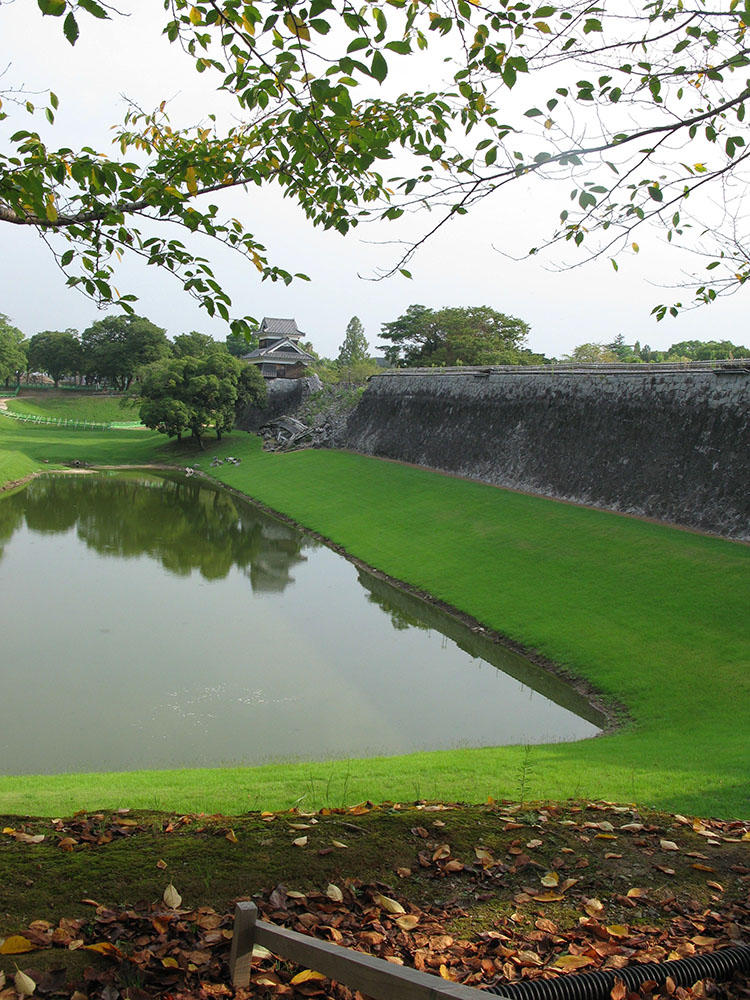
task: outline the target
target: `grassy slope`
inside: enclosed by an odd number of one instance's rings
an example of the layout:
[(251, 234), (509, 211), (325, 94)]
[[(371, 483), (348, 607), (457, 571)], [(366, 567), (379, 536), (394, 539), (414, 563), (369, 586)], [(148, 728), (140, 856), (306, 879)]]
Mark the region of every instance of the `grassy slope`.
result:
[(93, 395), (68, 391), (55, 392), (51, 390), (47, 390), (42, 393), (25, 393), (7, 400), (7, 406), (10, 411), (24, 414), (63, 419), (109, 422), (125, 422), (138, 419), (137, 409), (131, 405), (124, 407), (119, 403), (122, 397)]
[[(750, 728), (747, 659), (747, 547), (602, 512), (588, 510), (345, 453), (309, 451), (280, 456), (261, 453), (257, 439), (237, 433), (217, 450), (243, 456), (243, 464), (218, 470), (227, 483), (323, 533), (369, 563), (426, 590), (575, 671), (627, 706), (633, 722), (616, 734), (591, 741), (533, 748), (524, 790), (527, 797), (599, 796), (697, 813), (748, 815), (747, 733)], [(306, 794), (308, 804), (336, 804), (362, 797), (404, 799), (424, 796), (481, 801), (487, 796), (519, 796), (523, 748), (492, 748), (352, 761), (194, 772), (156, 772), (104, 777), (75, 775), (46, 778), (0, 778), (0, 811), (56, 814), (85, 804), (237, 811), (253, 807), (281, 807)], [(70, 433), (12, 427), (0, 417), (0, 433), (14, 452), (37, 461), (44, 457), (60, 462), (76, 458), (105, 463), (167, 459), (178, 454), (155, 435), (142, 432)]]

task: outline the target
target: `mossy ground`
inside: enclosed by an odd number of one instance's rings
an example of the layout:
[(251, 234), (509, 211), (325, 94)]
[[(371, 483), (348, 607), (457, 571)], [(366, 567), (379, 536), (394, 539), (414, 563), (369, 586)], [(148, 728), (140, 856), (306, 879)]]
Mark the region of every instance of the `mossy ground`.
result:
[[(102, 846), (77, 845), (69, 852), (59, 846), (81, 817), (73, 817), (64, 829), (54, 830), (50, 821), (0, 817), (0, 827), (46, 835), (40, 844), (18, 843), (8, 832), (0, 837), (0, 937), (20, 932), (35, 918), (57, 923), (62, 917), (80, 917), (93, 912), (91, 900), (114, 910), (141, 909), (160, 900), (167, 883), (173, 883), (190, 910), (205, 904), (220, 913), (231, 912), (235, 899), (269, 891), (278, 883), (299, 891), (324, 891), (329, 883), (344, 885), (348, 879), (380, 884), (386, 891), (420, 907), (455, 907), (459, 912), (447, 929), (457, 936), (471, 938), (513, 913), (517, 926), (531, 930), (540, 915), (553, 919), (561, 929), (576, 926), (591, 898), (602, 902), (601, 921), (609, 925), (664, 926), (684, 907), (727, 909), (745, 898), (750, 849), (742, 828), (698, 832), (679, 818), (667, 814), (629, 810), (598, 803), (500, 804), (435, 809), (419, 804), (307, 815), (291, 812), (268, 817), (174, 816), (150, 812), (127, 814), (131, 828)], [(34, 953), (33, 966), (42, 969), (63, 963), (72, 979), (92, 962), (92, 955), (58, 950)], [(577, 881), (557, 901), (535, 900), (531, 894), (545, 894), (541, 878), (551, 871)], [(449, 845), (451, 858), (467, 866), (453, 873), (430, 860), (441, 845)], [(27, 966), (33, 956), (0, 956), (0, 969), (11, 974), (20, 958)], [(477, 858), (476, 848), (489, 852), (498, 865), (485, 871)], [(99, 828), (111, 828), (119, 817), (104, 813)], [(621, 830), (636, 819), (642, 830)], [(308, 838), (302, 848), (292, 844), (300, 835)], [(643, 895), (628, 898), (630, 889), (643, 889)], [(663, 841), (674, 843), (675, 851), (661, 848)], [(608, 823), (614, 832), (601, 834)]]

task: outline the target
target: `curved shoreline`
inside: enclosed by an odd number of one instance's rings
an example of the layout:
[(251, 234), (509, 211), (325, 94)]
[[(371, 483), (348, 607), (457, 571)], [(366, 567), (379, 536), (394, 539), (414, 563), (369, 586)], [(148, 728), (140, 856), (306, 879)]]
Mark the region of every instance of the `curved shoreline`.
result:
[[(491, 649), (529, 650), (541, 683), (558, 673), (590, 698), (615, 722), (607, 739), (534, 745), (534, 796), (552, 801), (579, 796), (636, 802), (683, 813), (737, 817), (747, 815), (746, 742), (741, 736), (750, 707), (742, 609), (747, 581), (747, 547), (626, 518), (501, 490), (496, 502), (484, 485), (343, 452), (310, 451), (284, 456), (266, 455), (251, 435), (209, 451), (241, 457), (242, 467), (206, 468), (201, 456), (189, 450), (160, 447), (156, 435), (143, 446), (130, 435), (113, 435), (86, 443), (85, 458), (100, 470), (142, 469), (175, 475), (199, 460), (201, 481), (297, 527), (340, 552), (362, 571), (382, 589), (398, 584), (404, 600), (426, 598), (425, 610), (447, 608), (449, 629), (495, 627), (465, 641)], [(491, 746), (353, 760), (300, 760), (247, 768), (234, 762), (201, 778), (193, 771), (54, 776), (47, 782), (20, 777), (0, 779), (0, 798), (9, 814), (35, 809), (51, 816), (83, 804), (147, 804), (158, 800), (170, 808), (242, 813), (250, 802), (278, 809), (334, 788), (349, 801), (424, 798), (469, 801), (518, 796), (518, 776), (528, 766), (523, 746)], [(84, 454), (71, 434), (17, 435), (8, 428), (9, 471), (16, 482), (27, 471), (58, 472)]]
[(203, 478), (222, 487), (230, 493), (253, 505), (266, 514), (292, 526), (325, 545), (358, 568), (387, 583), (397, 589), (428, 604), (496, 644), (522, 656), (564, 682), (585, 698), (589, 705), (603, 716), (607, 724), (597, 736), (588, 738), (593, 739), (614, 733), (632, 721), (626, 707), (607, 697), (586, 680), (534, 650), (487, 626), (471, 615), (435, 597), (428, 592), (392, 576), (352, 554), (343, 546), (292, 518), (264, 504), (255, 498), (214, 478), (201, 473)]
[[(588, 681), (538, 652), (483, 624), (480, 620), (424, 590), (395, 577), (356, 556), (330, 538), (287, 515), (270, 507), (251, 495), (229, 485), (199, 469), (192, 474), (203, 480), (254, 506), (265, 514), (291, 526), (326, 546), (359, 569), (436, 609), (486, 639), (521, 656), (563, 682), (581, 695), (594, 710), (603, 716), (606, 724), (593, 739), (612, 734), (628, 725), (632, 720), (626, 706), (607, 696)], [(0, 491), (19, 488), (38, 477), (46, 475), (77, 475), (107, 472), (148, 470), (184, 474), (189, 467), (159, 463), (146, 464), (94, 465), (83, 468), (63, 468), (38, 471), (15, 483), (6, 484)]]
[[(625, 705), (607, 696), (588, 681), (540, 653), (483, 624), (480, 620), (454, 606), (435, 597), (428, 592), (393, 576), (354, 555), (332, 539), (236, 488), (231, 486), (199, 469), (193, 473), (205, 481), (217, 486), (268, 515), (291, 526), (323, 544), (359, 569), (438, 610), (492, 642), (522, 656), (572, 688), (585, 699), (592, 708), (604, 717), (606, 724), (594, 739), (611, 734), (623, 728), (633, 721)], [(139, 465), (93, 466), (86, 471), (150, 470), (180, 473), (184, 475), (187, 467), (163, 464), (151, 463)], [(59, 470), (74, 472), (79, 470)]]

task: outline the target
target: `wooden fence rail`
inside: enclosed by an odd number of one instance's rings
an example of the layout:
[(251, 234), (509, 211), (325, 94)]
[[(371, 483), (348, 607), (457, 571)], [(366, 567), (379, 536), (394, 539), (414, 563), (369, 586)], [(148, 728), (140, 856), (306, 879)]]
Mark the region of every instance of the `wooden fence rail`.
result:
[(320, 973), (333, 980), (348, 986), (375, 1000), (479, 1000), (484, 995), (478, 989), (447, 981), (423, 972), (393, 964), (373, 956), (327, 942), (257, 919), (257, 908), (253, 902), (241, 902), (236, 905), (234, 927), (230, 958), (230, 969), (233, 986), (246, 989), (250, 982), (253, 944), (261, 945), (276, 955)]

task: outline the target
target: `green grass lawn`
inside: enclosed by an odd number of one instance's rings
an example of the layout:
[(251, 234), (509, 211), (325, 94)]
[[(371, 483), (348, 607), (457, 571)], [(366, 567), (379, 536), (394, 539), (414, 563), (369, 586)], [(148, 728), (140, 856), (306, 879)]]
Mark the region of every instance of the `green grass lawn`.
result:
[(56, 419), (64, 419), (106, 423), (135, 421), (139, 420), (137, 408), (130, 403), (124, 408), (121, 404), (123, 397), (78, 392), (46, 390), (42, 392), (23, 390), (19, 396), (7, 399), (7, 408), (12, 412)]
[[(438, 597), (577, 674), (628, 709), (629, 720), (616, 733), (580, 743), (438, 752), (354, 761), (270, 765), (266, 767), (120, 774), (0, 778), (0, 812), (57, 815), (79, 808), (117, 806), (237, 813), (252, 808), (282, 808), (301, 798), (308, 805), (336, 805), (357, 800), (436, 798), (481, 802), (489, 796), (563, 799), (573, 796), (637, 802), (686, 813), (747, 816), (750, 714), (747, 611), (749, 546), (496, 488), (344, 452), (308, 451), (279, 455), (262, 453), (258, 439), (238, 432), (205, 453), (167, 443), (159, 435), (141, 431), (69, 432), (19, 425), (0, 417), (0, 442), (9, 468), (32, 470), (75, 459), (104, 464), (167, 461), (208, 464), (211, 453), (241, 456), (243, 464), (216, 469), (221, 480), (335, 541), (359, 558)], [(0, 458), (0, 478), (17, 479)]]

